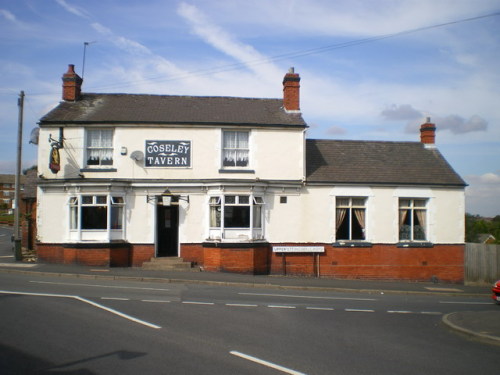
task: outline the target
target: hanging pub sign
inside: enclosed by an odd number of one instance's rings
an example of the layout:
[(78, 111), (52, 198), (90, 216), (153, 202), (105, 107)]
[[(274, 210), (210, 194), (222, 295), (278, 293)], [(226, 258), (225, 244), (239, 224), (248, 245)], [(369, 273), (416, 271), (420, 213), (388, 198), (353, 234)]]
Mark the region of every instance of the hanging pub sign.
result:
[(49, 168), (52, 172), (52, 173), (56, 174), (59, 172), (60, 168), (60, 156), (59, 151), (57, 147), (51, 147), (51, 149), (49, 159)]
[(191, 167), (191, 141), (175, 140), (147, 140), (145, 146), (145, 167), (182, 167), (187, 168)]

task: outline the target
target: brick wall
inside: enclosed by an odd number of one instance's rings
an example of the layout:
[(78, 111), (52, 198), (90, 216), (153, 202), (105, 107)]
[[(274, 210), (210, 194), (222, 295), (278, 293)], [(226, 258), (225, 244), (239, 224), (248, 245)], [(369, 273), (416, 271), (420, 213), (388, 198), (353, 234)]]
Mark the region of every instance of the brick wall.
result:
[(185, 259), (203, 266), (206, 271), (220, 271), (257, 274), (261, 273), (312, 276), (332, 277), (337, 278), (428, 281), (434, 278), (448, 282), (463, 282), (464, 274), (464, 245), (459, 244), (449, 245), (435, 245), (434, 247), (400, 248), (395, 245), (381, 244), (376, 244), (371, 247), (334, 247), (329, 244), (272, 244), (278, 246), (316, 246), (321, 245), (325, 247), (325, 252), (318, 255), (295, 253), (272, 253), (272, 245), (262, 248), (248, 249), (225, 247), (205, 247), (201, 244), (181, 244), (181, 256)]

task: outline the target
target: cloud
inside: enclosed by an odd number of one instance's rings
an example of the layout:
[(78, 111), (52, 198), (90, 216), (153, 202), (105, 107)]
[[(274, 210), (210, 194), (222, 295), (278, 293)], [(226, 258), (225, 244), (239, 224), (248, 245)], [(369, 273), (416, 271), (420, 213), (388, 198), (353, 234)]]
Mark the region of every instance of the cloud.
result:
[(345, 128), (339, 126), (333, 125), (326, 130), (326, 134), (333, 135), (345, 135), (347, 132)]
[(480, 175), (469, 175), (464, 178), (470, 185), (466, 190), (466, 211), (473, 214), (478, 214), (485, 216), (493, 217), (500, 214), (500, 199), (497, 198), (500, 196), (500, 172), (490, 172)]
[[(433, 116), (430, 120), (436, 124), (438, 131), (447, 130), (451, 131), (454, 134), (461, 134), (473, 132), (484, 131), (488, 130), (488, 121), (477, 115), (473, 115), (467, 120), (458, 115), (449, 115), (445, 117)], [(411, 121), (407, 123), (405, 130), (406, 133), (418, 133), (420, 125), (419, 121)]]
[(420, 111), (413, 108), (410, 104), (406, 104), (398, 105), (393, 104), (393, 105), (386, 109), (381, 112), (381, 115), (387, 120), (393, 121), (408, 120), (415, 120), (423, 117), (423, 113)]
[(67, 3), (66, 0), (56, 0), (57, 3), (70, 13), (71, 13), (82, 18), (89, 19), (90, 17), (88, 12), (81, 8)]
[(200, 38), (213, 47), (238, 61), (249, 69), (258, 74), (263, 74), (270, 78), (276, 76), (277, 70), (275, 66), (266, 62), (269, 58), (257, 51), (253, 46), (239, 42), (239, 41), (223, 29), (214, 23), (203, 13), (197, 7), (185, 3), (181, 3), (178, 8), (178, 14), (188, 21), (192, 28), (194, 34), (199, 36)]
[(14, 23), (17, 23), (17, 19), (14, 14), (13, 14), (9, 11), (4, 9), (0, 9), (0, 16), (4, 17), (5, 19)]

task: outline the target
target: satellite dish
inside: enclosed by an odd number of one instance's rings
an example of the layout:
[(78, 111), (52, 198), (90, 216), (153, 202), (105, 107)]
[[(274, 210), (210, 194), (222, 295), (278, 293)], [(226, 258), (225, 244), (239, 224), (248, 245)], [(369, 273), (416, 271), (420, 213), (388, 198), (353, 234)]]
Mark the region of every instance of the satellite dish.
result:
[(136, 150), (138, 151), (134, 151), (130, 154), (130, 158), (136, 161), (142, 161), (144, 159), (144, 155), (142, 151)]
[(38, 145), (39, 141), (39, 135), (40, 129), (41, 128), (37, 127), (33, 129), (32, 130), (30, 134), (30, 139), (29, 143), (31, 143), (35, 145)]

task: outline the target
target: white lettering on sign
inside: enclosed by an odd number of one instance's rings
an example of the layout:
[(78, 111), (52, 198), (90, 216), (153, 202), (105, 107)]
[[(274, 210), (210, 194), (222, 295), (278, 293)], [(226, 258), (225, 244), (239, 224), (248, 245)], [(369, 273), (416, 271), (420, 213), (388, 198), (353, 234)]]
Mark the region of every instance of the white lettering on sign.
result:
[(145, 148), (146, 153), (145, 164), (146, 167), (191, 167), (191, 141), (186, 141), (174, 140), (170, 141), (162, 140), (147, 140)]
[(298, 253), (302, 252), (307, 253), (321, 253), (325, 251), (324, 246), (273, 246), (273, 252), (276, 253)]

